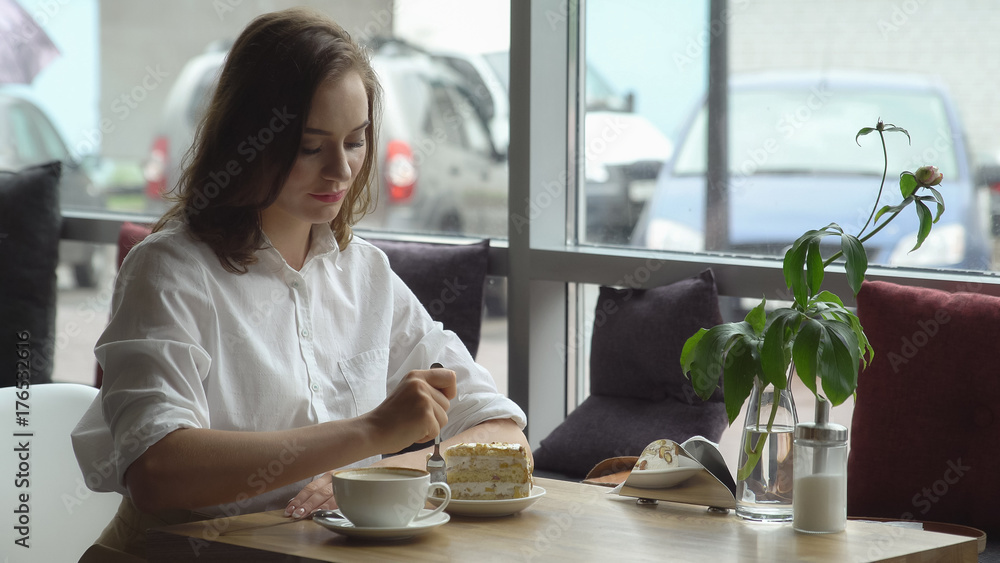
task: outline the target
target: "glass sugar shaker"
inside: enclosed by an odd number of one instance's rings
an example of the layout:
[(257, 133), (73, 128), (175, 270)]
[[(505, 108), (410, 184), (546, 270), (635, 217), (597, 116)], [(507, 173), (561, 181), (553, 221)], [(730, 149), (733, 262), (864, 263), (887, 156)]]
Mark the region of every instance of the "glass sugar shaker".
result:
[(833, 533), (845, 530), (847, 515), (847, 446), (848, 432), (845, 426), (830, 422), (830, 402), (821, 398), (816, 401), (815, 422), (798, 423), (794, 432), (793, 453), (794, 458), (793, 507), (793, 527), (796, 531), (814, 533)]

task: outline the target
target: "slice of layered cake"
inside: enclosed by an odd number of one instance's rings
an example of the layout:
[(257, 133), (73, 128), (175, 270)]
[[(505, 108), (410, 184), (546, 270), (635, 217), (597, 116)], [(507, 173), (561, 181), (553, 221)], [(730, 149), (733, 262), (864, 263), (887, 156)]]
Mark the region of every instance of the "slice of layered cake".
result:
[(492, 443), (465, 443), (454, 445), (446, 449), (444, 455), (447, 467), (447, 481), (451, 489), (453, 499), (462, 500), (490, 500), (524, 498), (529, 496), (531, 485), (531, 473), (525, 448), (521, 444), (494, 442)]

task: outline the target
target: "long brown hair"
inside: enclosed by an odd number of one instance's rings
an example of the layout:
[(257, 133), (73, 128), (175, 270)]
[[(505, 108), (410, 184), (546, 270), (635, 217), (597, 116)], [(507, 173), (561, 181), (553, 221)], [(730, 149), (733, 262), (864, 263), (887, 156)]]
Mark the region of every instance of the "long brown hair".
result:
[(176, 202), (153, 228), (160, 231), (170, 219), (186, 220), (195, 236), (210, 246), (228, 271), (245, 274), (249, 265), (256, 262), (255, 251), (263, 246), (261, 211), (274, 203), (295, 162), (314, 93), (323, 81), (335, 80), (354, 70), (360, 75), (368, 98), (369, 124), (365, 130), (367, 152), (362, 167), (331, 227), (341, 249), (345, 248), (353, 236), (351, 227), (373, 206), (371, 183), (375, 180), (376, 146), (375, 136), (381, 112), (381, 89), (367, 53), (336, 23), (311, 9), (296, 8), (258, 16), (244, 29), (229, 52), (204, 119), (200, 123), (176, 192), (170, 198)]

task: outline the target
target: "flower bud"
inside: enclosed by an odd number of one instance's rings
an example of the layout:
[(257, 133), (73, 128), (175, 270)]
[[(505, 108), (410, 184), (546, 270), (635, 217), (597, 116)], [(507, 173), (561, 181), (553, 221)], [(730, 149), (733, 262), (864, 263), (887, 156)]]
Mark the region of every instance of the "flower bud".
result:
[(915, 171), (914, 175), (919, 185), (924, 186), (935, 186), (941, 183), (943, 179), (943, 174), (939, 172), (935, 166), (922, 166)]

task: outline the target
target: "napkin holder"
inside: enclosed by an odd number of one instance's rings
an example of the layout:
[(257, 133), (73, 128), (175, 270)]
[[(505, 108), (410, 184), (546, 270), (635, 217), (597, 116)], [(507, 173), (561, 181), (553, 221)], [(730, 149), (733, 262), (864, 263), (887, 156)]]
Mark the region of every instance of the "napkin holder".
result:
[(644, 499), (651, 499), (706, 506), (710, 508), (725, 509), (736, 509), (736, 484), (730, 471), (716, 445), (702, 437), (696, 436), (676, 446), (678, 454), (695, 463), (701, 469), (677, 484), (660, 488), (637, 487), (630, 484), (630, 480), (638, 481), (632, 476), (645, 470), (633, 468), (616, 490), (619, 495)]

